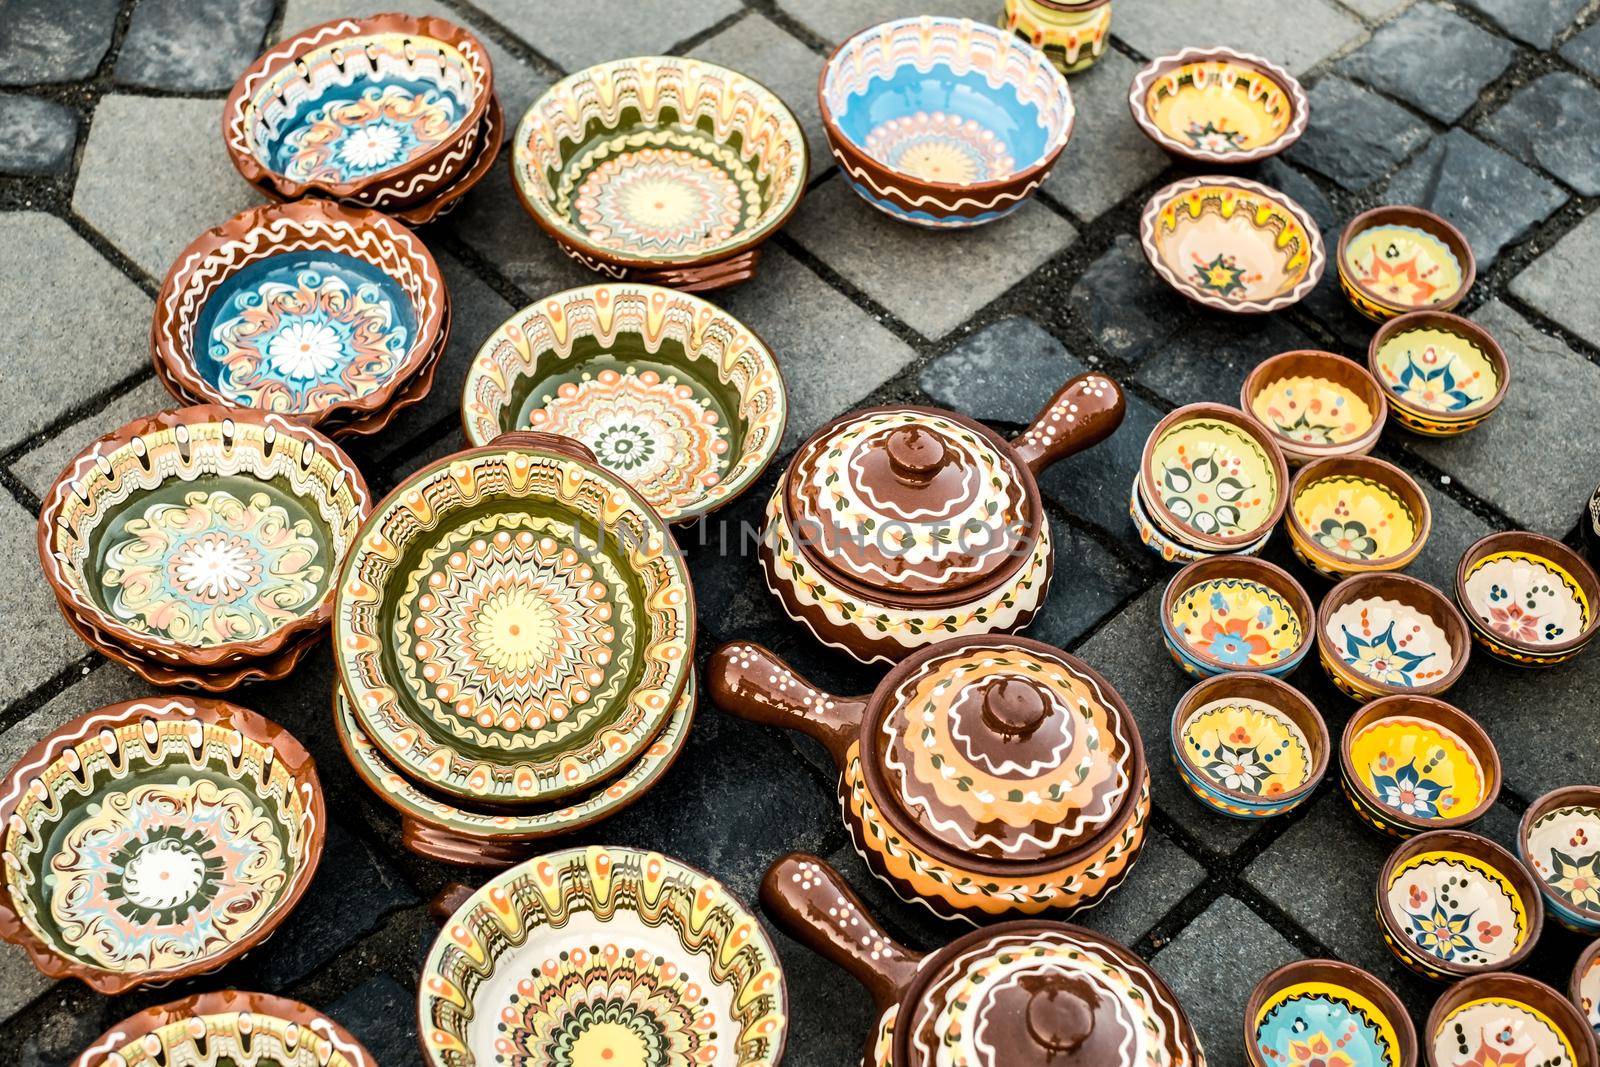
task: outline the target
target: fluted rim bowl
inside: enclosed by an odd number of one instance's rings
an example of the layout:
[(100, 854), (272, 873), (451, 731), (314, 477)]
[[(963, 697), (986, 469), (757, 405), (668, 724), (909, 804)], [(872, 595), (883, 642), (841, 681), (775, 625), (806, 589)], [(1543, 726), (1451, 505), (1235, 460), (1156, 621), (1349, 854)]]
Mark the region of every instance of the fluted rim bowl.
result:
[(1554, 789), (1531, 802), (1520, 820), (1517, 837), (1517, 854), (1534, 874), (1549, 911), (1565, 927), (1592, 936), (1600, 933), (1600, 847), (1600, 833), (1593, 840), (1583, 841), (1600, 826), (1600, 786), (1571, 786)]
[[(1307, 97), (1299, 81), (1284, 68), (1260, 56), (1220, 47), (1216, 48), (1189, 48), (1156, 58), (1139, 70), (1130, 87), (1128, 100), (1133, 117), (1143, 133), (1168, 153), (1202, 164), (1233, 165), (1258, 161), (1279, 154), (1301, 139), (1310, 119)], [(1217, 99), (1188, 115), (1188, 128), (1172, 128), (1179, 115), (1163, 113), (1163, 104), (1175, 106), (1188, 93), (1205, 99), (1207, 89), (1220, 90), (1231, 104), (1259, 123), (1269, 135), (1246, 142), (1247, 132), (1216, 110)]]
[[(1377, 322), (1418, 310), (1449, 311), (1464, 299), (1476, 279), (1476, 261), (1469, 242), (1459, 229), (1437, 214), (1416, 206), (1394, 205), (1375, 207), (1355, 217), (1342, 231), (1337, 246), (1337, 272), (1341, 285), (1357, 310)], [(1393, 244), (1366, 246), (1365, 241), (1386, 230), (1422, 242), (1425, 254), (1406, 255), (1406, 249)]]
[[(1476, 720), (1454, 706), (1433, 697), (1401, 694), (1377, 699), (1357, 710), (1347, 722), (1338, 744), (1342, 780), (1351, 800), (1371, 816), (1381, 818), (1391, 831), (1406, 836), (1436, 830), (1464, 828), (1482, 818), (1497, 801), (1503, 778), (1501, 760), (1488, 734)], [(1401, 804), (1388, 802), (1367, 784), (1356, 764), (1355, 746), (1370, 729), (1390, 721), (1396, 728), (1417, 724), (1430, 736), (1428, 753), (1442, 759), (1450, 753), (1435, 753), (1443, 740), (1468, 757), (1465, 765), (1476, 774), (1476, 794), (1472, 806), (1456, 814), (1434, 814), (1414, 804), (1408, 813)], [(1390, 771), (1398, 787), (1404, 767), (1391, 757), (1390, 765), (1373, 769)], [(1439, 809), (1438, 800), (1444, 789), (1455, 789), (1454, 783), (1433, 783), (1438, 787), (1430, 798), (1432, 808)], [(1427, 780), (1419, 768), (1417, 779), (1412, 785)], [(1403, 730), (1397, 735), (1403, 740), (1408, 736)]]
[[(1163, 592), (1160, 623), (1169, 646), (1182, 657), (1191, 673), (1217, 674), (1232, 672), (1249, 672), (1279, 676), (1291, 672), (1303, 660), (1315, 641), (1316, 611), (1305, 589), (1286, 571), (1272, 563), (1249, 556), (1225, 555), (1193, 561), (1175, 574)], [(1262, 613), (1271, 610), (1277, 617), (1263, 624), (1260, 618), (1227, 618), (1219, 626), (1206, 627), (1221, 644), (1215, 653), (1183, 637), (1174, 618), (1184, 597), (1197, 588), (1213, 587), (1213, 598), (1222, 596), (1222, 587), (1231, 582), (1265, 589), (1269, 596), (1261, 607)], [(1258, 653), (1253, 636), (1259, 639), (1263, 651), (1271, 651), (1271, 641), (1258, 633), (1268, 626), (1282, 627), (1291, 621), (1299, 627), (1299, 636), (1275, 661), (1255, 663)], [(1210, 606), (1216, 616), (1206, 621), (1215, 624), (1227, 611)]]
[(1315, 350), (1293, 350), (1270, 357), (1254, 367), (1241, 387), (1241, 408), (1268, 429), (1290, 464), (1301, 465), (1321, 457), (1367, 454), (1376, 444), (1386, 423), (1388, 406), (1379, 384), (1360, 364), (1330, 352)]
[(1416, 1032), (1408, 1011), (1390, 987), (1371, 973), (1341, 961), (1322, 959), (1300, 959), (1275, 969), (1260, 980), (1249, 995), (1244, 1014), (1244, 1046), (1250, 1067), (1279, 1067), (1281, 1061), (1266, 1058), (1260, 1051), (1260, 1028), (1278, 996), (1300, 985), (1312, 984), (1324, 987), (1329, 995), (1353, 994), (1367, 1003), (1359, 1007), (1351, 1005), (1355, 1014), (1370, 1015), (1369, 1008), (1381, 1016), (1385, 1026), (1374, 1026), (1381, 1033), (1392, 1034), (1392, 1056), (1377, 1063), (1374, 1067), (1416, 1067), (1418, 1054)]
[[(1433, 435), (1447, 436), (1471, 430), (1495, 411), (1505, 398), (1511, 381), (1510, 364), (1503, 348), (1485, 328), (1470, 320), (1444, 311), (1425, 310), (1399, 315), (1383, 324), (1369, 342), (1367, 368), (1406, 428)], [(1443, 333), (1465, 344), (1469, 351), (1458, 358), (1453, 352), (1446, 358), (1431, 347), (1424, 349), (1420, 360), (1409, 351), (1402, 353), (1390, 347), (1412, 333), (1424, 335), (1429, 332)], [(1495, 386), (1486, 395), (1471, 386), (1486, 371), (1495, 376)], [(1482, 361), (1481, 367), (1473, 357), (1474, 352)]]
[(101, 1035), (74, 1062), (73, 1067), (153, 1067), (171, 1063), (206, 1062), (213, 1049), (245, 1044), (264, 1062), (295, 1062), (300, 1054), (322, 1067), (378, 1067), (371, 1053), (347, 1030), (322, 1013), (298, 1001), (262, 993), (228, 990), (206, 993), (148, 1008), (123, 1020)]
[[(1323, 780), (1331, 758), (1331, 738), (1323, 717), (1312, 702), (1297, 689), (1274, 677), (1253, 673), (1227, 673), (1202, 680), (1182, 696), (1174, 708), (1170, 732), (1174, 757), (1186, 782), (1204, 803), (1236, 817), (1259, 818), (1285, 813), (1302, 803)], [(1234, 737), (1218, 737), (1216, 750), (1190, 751), (1201, 743), (1190, 736), (1190, 721), (1215, 704), (1227, 701), (1262, 704), (1276, 715), (1261, 715), (1286, 742), (1293, 739), (1293, 731), (1284, 729), (1285, 721), (1293, 726), (1305, 744), (1301, 757), (1305, 764), (1303, 778), (1294, 786), (1273, 792), (1258, 792), (1227, 784), (1226, 769), (1218, 770), (1216, 765), (1226, 765), (1228, 754), (1219, 750)], [(1253, 759), (1260, 756), (1272, 777), (1270, 764), (1278, 754), (1258, 751), (1262, 742), (1261, 719), (1257, 719), (1257, 729), (1247, 737), (1241, 734), (1230, 748), (1235, 752), (1244, 748)], [(1210, 770), (1202, 759), (1215, 761)], [(1241, 777), (1240, 781), (1254, 780), (1252, 775)]]
[[(1289, 488), (1286, 518), (1293, 547), (1303, 560), (1322, 573), (1338, 576), (1402, 570), (1416, 559), (1430, 536), (1432, 521), (1431, 506), (1423, 489), (1410, 475), (1391, 463), (1366, 455), (1321, 458), (1301, 468)], [(1397, 521), (1404, 511), (1404, 524)]]
[[(1589, 645), (1600, 628), (1600, 577), (1584, 557), (1556, 539), (1526, 531), (1506, 531), (1486, 535), (1467, 548), (1458, 564), (1455, 582), (1456, 600), (1475, 636), (1492, 654), (1525, 665), (1553, 665), (1572, 657)], [(1566, 630), (1559, 634), (1550, 633), (1558, 618), (1552, 608), (1561, 607)]]
[[(1448, 596), (1431, 585), (1406, 575), (1386, 572), (1371, 572), (1346, 577), (1325, 595), (1317, 612), (1316, 633), (1319, 656), (1332, 681), (1349, 694), (1361, 693), (1360, 698), (1397, 695), (1437, 695), (1458, 682), (1469, 661), (1472, 645), (1466, 621)], [(1442, 671), (1417, 672), (1438, 652), (1428, 647), (1442, 639), (1451, 654), (1451, 664)], [(1345, 630), (1342, 646), (1332, 632), (1337, 620)], [(1363, 631), (1358, 633), (1349, 629), (1352, 622)], [(1360, 607), (1352, 619), (1349, 609)]]

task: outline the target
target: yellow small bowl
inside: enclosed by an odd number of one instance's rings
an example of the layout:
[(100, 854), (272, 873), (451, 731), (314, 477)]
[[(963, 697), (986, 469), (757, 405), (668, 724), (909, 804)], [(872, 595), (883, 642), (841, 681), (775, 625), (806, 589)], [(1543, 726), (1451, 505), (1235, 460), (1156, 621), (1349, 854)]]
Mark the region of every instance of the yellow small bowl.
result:
[(1372, 338), (1368, 352), (1368, 367), (1400, 425), (1422, 435), (1446, 437), (1463, 433), (1479, 425), (1496, 410), (1506, 395), (1510, 380), (1509, 363), (1502, 347), (1479, 325), (1456, 315), (1435, 311), (1419, 311), (1391, 319)]
[(1387, 206), (1373, 209), (1356, 217), (1343, 231), (1337, 246), (1337, 274), (1343, 291), (1357, 310), (1374, 321), (1381, 322), (1417, 310), (1449, 311), (1462, 301), (1475, 280), (1476, 263), (1468, 241), (1458, 229), (1434, 213), (1412, 206)]
[(1396, 466), (1366, 455), (1320, 459), (1303, 467), (1292, 482), (1286, 511), (1292, 549), (1307, 566), (1335, 581), (1354, 574), (1402, 570), (1417, 558), (1431, 531), (1431, 509), (1420, 485)]
[(1204, 164), (1234, 165), (1258, 161), (1280, 153), (1299, 140), (1309, 122), (1309, 104), (1300, 83), (1287, 70), (1260, 57), (1223, 48), (1191, 48), (1153, 60), (1138, 72), (1129, 91), (1130, 111), (1142, 131), (1159, 146), (1175, 156)]
[(1320, 458), (1366, 454), (1377, 444), (1387, 417), (1387, 404), (1379, 385), (1359, 364), (1333, 353), (1311, 350), (1283, 352), (1262, 362), (1249, 374), (1241, 389), (1241, 407), (1268, 430), (1291, 466), (1299, 466)]

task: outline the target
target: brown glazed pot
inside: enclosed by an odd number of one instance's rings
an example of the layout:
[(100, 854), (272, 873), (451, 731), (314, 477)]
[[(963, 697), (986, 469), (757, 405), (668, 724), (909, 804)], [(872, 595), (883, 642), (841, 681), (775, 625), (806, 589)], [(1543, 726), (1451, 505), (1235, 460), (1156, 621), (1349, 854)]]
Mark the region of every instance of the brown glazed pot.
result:
[[(143, 1010), (108, 1029), (80, 1054), (73, 1067), (133, 1067), (181, 1062), (211, 1062), (207, 1057), (231, 1046), (251, 1048), (266, 1063), (277, 1062), (276, 1055), (293, 1055), (290, 1046), (321, 1067), (378, 1067), (375, 1058), (351, 1033), (328, 1017), (303, 1003), (263, 993), (228, 990), (201, 994)], [(137, 1042), (139, 1055), (131, 1059), (125, 1051)]]
[[(1081, 661), (1049, 645), (1019, 637), (987, 635), (944, 641), (910, 655), (866, 697), (842, 697), (818, 691), (765, 648), (737, 641), (715, 651), (706, 672), (709, 692), (720, 708), (753, 721), (802, 731), (824, 744), (840, 769), (839, 796), (847, 826), (870, 867), (904, 899), (918, 901), (940, 916), (978, 922), (1006, 916), (1059, 915), (1094, 905), (1124, 880), (1142, 848), (1149, 808), (1149, 775), (1136, 723), (1115, 689)], [(914, 706), (920, 715), (914, 728), (905, 721)]]
[[(1490, 973), (1465, 978), (1442, 993), (1429, 1014), (1423, 1035), (1427, 1067), (1450, 1067), (1471, 1062), (1480, 1050), (1499, 1054), (1500, 1059), (1476, 1062), (1560, 1064), (1564, 1067), (1595, 1067), (1600, 1062), (1595, 1035), (1582, 1013), (1556, 990), (1538, 980), (1514, 973)], [(1491, 1036), (1509, 1022), (1514, 1032), (1512, 1045), (1487, 1048)], [(1571, 1057), (1560, 1047), (1563, 1043), (1570, 1047)]]
[(1051, 464), (1106, 439), (1122, 422), (1125, 401), (1117, 384), (1096, 372), (1070, 379), (1022, 435), (1009, 442), (975, 420), (939, 409), (890, 405), (851, 412), (825, 425), (800, 447), (768, 504), (759, 554), (768, 584), (790, 617), (804, 624), (818, 639), (865, 662), (896, 662), (913, 650), (950, 637), (1022, 629), (1044, 601), (1054, 560), (1036, 477)]
[[(1167, 984), (1132, 952), (1110, 939), (1077, 926), (1040, 920), (1010, 922), (971, 932), (934, 952), (922, 955), (895, 942), (870, 915), (835, 870), (813, 855), (791, 854), (776, 861), (763, 880), (760, 899), (767, 913), (790, 934), (855, 977), (871, 995), (879, 1015), (862, 1059), (866, 1067), (933, 1067), (937, 1052), (954, 1052), (970, 1067), (1128, 1067), (1161, 1061), (1176, 1067), (1205, 1067), (1205, 1056), (1184, 1011)], [(1115, 987), (1104, 980), (1107, 972), (1117, 976)]]

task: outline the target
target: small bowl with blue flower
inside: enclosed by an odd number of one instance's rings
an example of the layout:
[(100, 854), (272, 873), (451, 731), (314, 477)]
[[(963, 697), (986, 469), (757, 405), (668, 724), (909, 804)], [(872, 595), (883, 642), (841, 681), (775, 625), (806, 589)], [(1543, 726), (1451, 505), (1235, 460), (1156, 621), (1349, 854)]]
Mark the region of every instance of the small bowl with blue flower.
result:
[(1502, 783), (1502, 764), (1490, 736), (1476, 720), (1454, 706), (1431, 697), (1405, 695), (1382, 698), (1364, 706), (1349, 719), (1341, 738), (1339, 755), (1344, 791), (1358, 814), (1367, 823), (1391, 836), (1405, 837), (1437, 829), (1461, 829), (1481, 819), (1496, 802)]
[(1288, 572), (1269, 562), (1248, 556), (1226, 555), (1200, 559), (1181, 569), (1168, 584), (1162, 601), (1161, 624), (1164, 642), (1175, 662), (1191, 677), (1202, 679), (1228, 672), (1257, 672), (1279, 678), (1296, 669), (1315, 642), (1316, 613), (1307, 592)]
[(1220, 813), (1239, 819), (1260, 819), (1282, 814), (1300, 805), (1322, 780), (1330, 759), (1330, 736), (1321, 714), (1306, 696), (1287, 684), (1262, 674), (1222, 674), (1202, 681), (1183, 696), (1175, 707), (1170, 731), (1174, 763), (1183, 781), (1200, 801)]
[(1333, 684), (1350, 698), (1363, 702), (1391, 695), (1435, 695), (1445, 692), (1459, 680), (1471, 655), (1472, 643), (1465, 618), (1445, 594), (1429, 584), (1406, 575), (1381, 573), (1358, 574), (1342, 581), (1326, 594), (1318, 610), (1316, 637), (1320, 661)]
[(1517, 844), (1518, 855), (1537, 878), (1548, 912), (1567, 928), (1591, 936), (1600, 935), (1600, 786), (1581, 785), (1558, 788), (1531, 802), (1520, 823)]

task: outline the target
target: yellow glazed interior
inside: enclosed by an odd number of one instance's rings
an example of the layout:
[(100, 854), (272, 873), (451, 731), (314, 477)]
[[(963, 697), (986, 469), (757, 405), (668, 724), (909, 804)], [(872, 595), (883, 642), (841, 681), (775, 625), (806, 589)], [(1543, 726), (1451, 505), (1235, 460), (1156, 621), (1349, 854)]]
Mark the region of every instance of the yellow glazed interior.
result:
[(1388, 558), (1402, 554), (1415, 543), (1418, 535), (1418, 521), (1404, 501), (1389, 487), (1370, 479), (1344, 476), (1317, 479), (1304, 487), (1292, 503), (1297, 519), (1309, 533), (1317, 546), (1335, 556), (1355, 560)]
[(1358, 285), (1386, 302), (1397, 306), (1421, 308), (1448, 302), (1460, 292), (1464, 277), (1463, 267), (1452, 251), (1438, 238), (1418, 228), (1399, 225), (1379, 225), (1353, 235), (1345, 250), (1345, 269)]
[(1433, 803), (1406, 813), (1415, 818), (1451, 818), (1475, 809), (1486, 797), (1486, 777), (1479, 759), (1462, 738), (1444, 727), (1409, 716), (1383, 717), (1361, 729), (1352, 740), (1349, 757), (1362, 785), (1388, 807), (1394, 790), (1429, 790), (1433, 795)]
[(1198, 151), (1220, 153), (1254, 149), (1282, 137), (1292, 121), (1291, 101), (1280, 85), (1263, 73), (1224, 61), (1201, 61), (1181, 65), (1156, 80), (1147, 92), (1145, 103), (1150, 121), (1175, 141)]
[(1266, 385), (1251, 401), (1251, 412), (1258, 420), (1284, 438), (1306, 445), (1339, 445), (1358, 439), (1372, 428), (1374, 417), (1371, 409), (1361, 397), (1348, 387), (1325, 378), (1306, 376), (1281, 378)]
[(1205, 535), (1239, 536), (1256, 531), (1270, 520), (1281, 491), (1271, 457), (1251, 435), (1229, 423), (1204, 417), (1172, 425), (1157, 441), (1151, 453), (1151, 468), (1160, 502), (1189, 529)]
[(1285, 596), (1258, 581), (1236, 578), (1222, 578), (1196, 584), (1174, 598), (1169, 620), (1173, 633), (1194, 652), (1230, 666), (1268, 667), (1288, 657), (1300, 644), (1305, 631), (1303, 621)]
[(1210, 702), (1195, 710), (1181, 726), (1181, 747), (1192, 765), (1210, 784), (1225, 791), (1254, 798), (1282, 796), (1299, 788), (1309, 779), (1315, 760), (1308, 740), (1299, 726), (1278, 710), (1258, 700), (1226, 698)]
[(1379, 348), (1374, 362), (1380, 379), (1407, 406), (1452, 417), (1465, 416), (1494, 397), (1499, 387), (1499, 377), (1494, 364), (1483, 350), (1466, 337), (1439, 329), (1408, 330), (1391, 337)]

